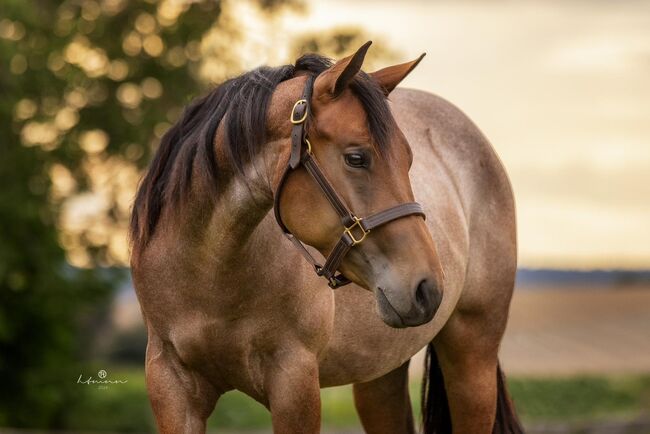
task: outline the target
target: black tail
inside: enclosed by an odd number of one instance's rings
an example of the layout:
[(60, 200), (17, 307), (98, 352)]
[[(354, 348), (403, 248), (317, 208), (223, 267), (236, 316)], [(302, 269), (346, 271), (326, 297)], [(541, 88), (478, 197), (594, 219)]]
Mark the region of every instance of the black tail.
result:
[(507, 385), (505, 380), (505, 376), (499, 365), (497, 367), (497, 406), (495, 424), (493, 428), (493, 434), (524, 434), (524, 430), (518, 418), (513, 404), (507, 389)]
[(433, 344), (430, 343), (427, 348), (424, 369), (421, 393), (421, 404), (422, 412), (423, 434), (452, 434), (451, 420), (445, 388), (443, 376)]
[[(443, 376), (433, 344), (429, 344), (426, 353), (421, 395), (423, 434), (452, 434), (452, 425)], [(493, 434), (523, 434), (524, 430), (517, 417), (511, 400), (506, 387), (505, 377), (499, 365), (497, 371), (497, 407), (495, 423), (493, 429)]]

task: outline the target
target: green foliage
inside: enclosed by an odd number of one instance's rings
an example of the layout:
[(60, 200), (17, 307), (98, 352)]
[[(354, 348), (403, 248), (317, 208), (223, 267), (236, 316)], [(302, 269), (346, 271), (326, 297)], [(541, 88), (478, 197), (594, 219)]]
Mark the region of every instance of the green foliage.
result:
[[(59, 196), (68, 196), (88, 191), (102, 194), (102, 219), (97, 218), (94, 224), (106, 226), (124, 224), (128, 219), (130, 201), (116, 181), (104, 180), (100, 190), (97, 174), (117, 165), (115, 172), (127, 173), (128, 166), (141, 168), (149, 159), (152, 149), (168, 125), (176, 119), (185, 103), (202, 89), (198, 76), (201, 36), (212, 26), (220, 11), (219, 3), (210, 1), (188, 3), (184, 6), (174, 7), (179, 2), (159, 2), (114, 0), (99, 2), (95, 0), (45, 0), (35, 3), (14, 0), (2, 4), (0, 30), (0, 61), (9, 67), (0, 69), (0, 87), (3, 93), (2, 122), (6, 164), (14, 165), (21, 155), (26, 159), (24, 168), (30, 172), (22, 175), (23, 185), (31, 187), (31, 192), (22, 192), (14, 198), (22, 202), (23, 194), (36, 191), (41, 195), (37, 208), (42, 214), (48, 188), (48, 175), (54, 167), (59, 175), (54, 177), (55, 184), (66, 176), (70, 177)], [(79, 224), (67, 236), (66, 242), (76, 253), (77, 262), (82, 265), (120, 263), (116, 248), (110, 249), (110, 236), (98, 236), (98, 226), (84, 228)], [(50, 213), (48, 223), (57, 222), (57, 216)]]
[[(79, 316), (90, 313), (92, 304), (104, 299), (110, 288), (108, 281), (98, 271), (73, 269), (66, 264), (64, 254), (57, 241), (56, 232), (52, 226), (53, 215), (47, 204), (46, 190), (47, 181), (43, 174), (44, 157), (9, 141), (0, 142), (0, 170), (2, 185), (0, 189), (0, 258), (0, 382), (2, 389), (0, 396), (0, 425), (31, 426), (62, 426), (62, 410), (75, 396), (70, 386), (76, 375), (73, 361), (83, 342), (77, 330)], [(6, 108), (3, 104), (0, 108), (5, 116)], [(11, 137), (4, 131), (3, 138)]]

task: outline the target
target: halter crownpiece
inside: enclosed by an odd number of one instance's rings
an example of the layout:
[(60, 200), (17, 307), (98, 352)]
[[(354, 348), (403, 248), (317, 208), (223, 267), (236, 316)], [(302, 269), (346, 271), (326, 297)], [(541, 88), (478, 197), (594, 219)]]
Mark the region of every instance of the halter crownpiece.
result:
[[(314, 76), (308, 76), (302, 96), (294, 105), (289, 119), (293, 125), (291, 136), (291, 153), (288, 164), (279, 183), (274, 199), (274, 213), (277, 222), (287, 238), (297, 247), (299, 251), (312, 266), (317, 274), (327, 279), (330, 287), (335, 288), (349, 284), (351, 281), (338, 271), (341, 262), (351, 248), (363, 242), (372, 229), (398, 219), (413, 215), (418, 215), (425, 218), (424, 211), (420, 204), (415, 202), (400, 204), (363, 218), (358, 217), (352, 213), (327, 179), (317, 162), (312, 152), (311, 144), (307, 138), (305, 128), (309, 113), (314, 81)], [(295, 237), (283, 223), (280, 211), (280, 198), (283, 186), (289, 174), (302, 165), (314, 180), (339, 216), (344, 229), (339, 240), (322, 265), (317, 261), (300, 240)]]

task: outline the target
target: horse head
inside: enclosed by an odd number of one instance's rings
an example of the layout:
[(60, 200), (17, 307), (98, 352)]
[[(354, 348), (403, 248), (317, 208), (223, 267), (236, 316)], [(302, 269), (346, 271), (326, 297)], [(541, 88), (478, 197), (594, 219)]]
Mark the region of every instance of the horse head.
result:
[[(370, 43), (366, 43), (356, 53), (333, 64), (318, 74), (307, 78), (308, 94), (308, 110), (295, 116), (295, 104), (291, 116), (294, 124), (302, 119), (306, 120), (304, 130), (297, 130), (306, 146), (302, 164), (287, 170), (276, 193), (276, 214), (288, 233), (316, 249), (326, 257), (336, 254), (341, 242), (347, 240), (348, 248), (335, 267), (345, 278), (374, 293), (379, 314), (385, 323), (393, 327), (417, 326), (431, 321), (441, 302), (443, 291), (443, 274), (436, 248), (422, 216), (421, 208), (415, 203), (409, 175), (413, 157), (408, 141), (393, 118), (387, 99), (388, 95), (417, 65), (423, 56), (411, 62), (392, 66), (367, 74), (360, 70)], [(382, 215), (385, 221), (379, 225), (364, 223), (364, 216)], [(306, 159), (316, 161), (321, 175), (314, 175), (314, 170)], [(401, 205), (403, 213), (389, 220), (393, 208), (399, 210)], [(337, 201), (350, 210), (341, 211)]]

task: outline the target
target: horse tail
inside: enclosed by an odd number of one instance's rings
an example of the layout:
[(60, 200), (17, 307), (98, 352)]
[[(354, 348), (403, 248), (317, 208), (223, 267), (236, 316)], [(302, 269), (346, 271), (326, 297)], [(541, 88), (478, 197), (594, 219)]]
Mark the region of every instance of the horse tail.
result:
[[(443, 376), (433, 344), (431, 342), (427, 347), (421, 393), (421, 403), (423, 430), (423, 434), (452, 434), (451, 418)], [(495, 423), (493, 429), (493, 434), (524, 434), (524, 430), (517, 416), (506, 386), (505, 377), (499, 365), (497, 365), (497, 405)]]
[(524, 434), (524, 430), (518, 418), (509, 393), (507, 389), (507, 385), (505, 380), (505, 376), (499, 364), (497, 366), (497, 406), (495, 423), (493, 429), (493, 434)]
[(433, 344), (429, 342), (426, 352), (421, 394), (421, 402), (423, 434), (452, 434), (451, 420), (443, 376)]

